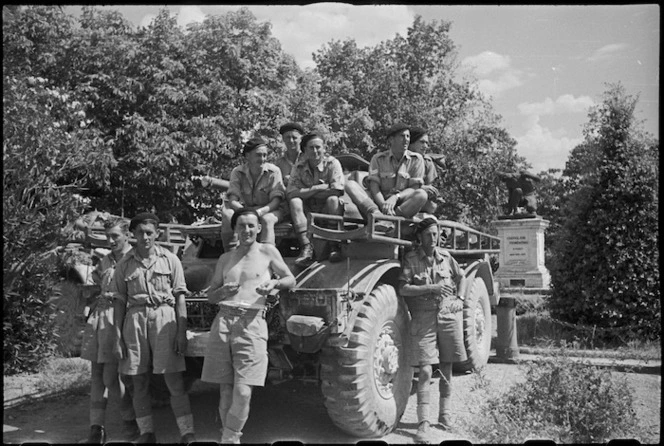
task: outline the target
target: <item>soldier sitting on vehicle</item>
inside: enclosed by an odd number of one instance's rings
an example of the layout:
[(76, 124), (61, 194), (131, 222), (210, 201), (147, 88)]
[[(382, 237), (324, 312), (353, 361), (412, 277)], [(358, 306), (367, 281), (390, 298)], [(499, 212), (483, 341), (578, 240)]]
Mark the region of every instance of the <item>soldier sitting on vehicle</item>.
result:
[(222, 220), (221, 237), (225, 253), (235, 247), (237, 242), (230, 223), (233, 215), (236, 210), (246, 207), (257, 210), (263, 230), (260, 236), (260, 242), (275, 244), (275, 235), (274, 226), (287, 215), (287, 204), (284, 200), (285, 194), (285, 189), (279, 168), (273, 164), (266, 162), (268, 151), (267, 143), (262, 137), (256, 137), (245, 143), (242, 149), (242, 153), (245, 158), (245, 163), (234, 168), (231, 173), (226, 206), (222, 211)]
[[(347, 180), (345, 190), (356, 205), (363, 217), (367, 218), (369, 214), (381, 214), (411, 218), (420, 211), (427, 201), (427, 192), (420, 187), (424, 184), (425, 163), (421, 155), (408, 150), (410, 135), (409, 127), (404, 124), (398, 123), (389, 128), (387, 134), (389, 149), (374, 155), (371, 160), (367, 180), (368, 193), (361, 184), (355, 181)], [(389, 224), (384, 229), (389, 230)]]
[(279, 133), (281, 134), (283, 142), (284, 142), (285, 150), (281, 157), (274, 163), (280, 170), (282, 174), (282, 179), (285, 186), (288, 186), (289, 181), (292, 170), (298, 160), (300, 153), (300, 144), (302, 137), (305, 133), (304, 129), (299, 123), (290, 122), (283, 125), (279, 128)]
[(120, 403), (120, 412), (127, 441), (134, 441), (139, 435), (132, 403), (132, 398), (118, 372), (118, 362), (113, 353), (118, 334), (113, 319), (112, 282), (116, 265), (131, 248), (129, 241), (129, 221), (121, 218), (111, 218), (104, 223), (105, 232), (111, 251), (100, 260), (92, 274), (93, 281), (100, 286), (100, 293), (96, 298), (86, 323), (81, 353), (81, 359), (91, 360), (90, 411), (90, 432), (87, 444), (104, 444), (106, 440), (105, 424), (107, 401), (104, 389), (108, 389), (108, 396), (119, 397)]
[[(261, 230), (258, 213), (253, 209), (245, 208), (237, 211), (232, 217), (231, 227), (239, 238), (239, 248), (220, 255), (207, 294), (210, 303), (219, 305), (219, 310), (211, 328), (201, 378), (205, 382), (220, 383), (219, 413), (223, 429), (220, 443), (238, 443), (249, 414), (253, 386), (263, 386), (267, 375), (268, 363), (267, 345), (268, 331), (265, 314), (269, 296), (274, 290), (285, 290), (295, 286), (295, 279), (275, 246), (256, 242), (257, 235)], [(280, 278), (273, 279), (274, 274)]]
[[(295, 262), (299, 267), (306, 267), (313, 262), (314, 253), (312, 245), (307, 235), (307, 215), (311, 212), (343, 216), (344, 209), (340, 197), (344, 191), (345, 178), (341, 164), (336, 158), (326, 154), (325, 141), (323, 135), (314, 131), (303, 137), (300, 146), (303, 154), (292, 170), (290, 182), (287, 188), (286, 195), (289, 202), (293, 227), (299, 238), (301, 249), (301, 254)], [(336, 243), (331, 246), (330, 261), (334, 262), (341, 260), (340, 246)]]
[(139, 443), (156, 443), (156, 438), (153, 423), (150, 390), (150, 369), (155, 374), (162, 374), (171, 396), (170, 401), (183, 444), (195, 441), (193, 418), (188, 395), (185, 390), (182, 372), (186, 369), (184, 356), (187, 342), (186, 334), (187, 314), (185, 299), (186, 287), (183, 268), (178, 257), (155, 243), (159, 233), (157, 216), (151, 213), (140, 213), (132, 219), (129, 227), (136, 239), (136, 245), (117, 264), (111, 288), (114, 302), (114, 322), (117, 332), (117, 341), (113, 352), (120, 361), (120, 372), (133, 378), (133, 403), (137, 424), (140, 430)]
[(399, 294), (404, 297), (411, 314), (412, 351), (417, 353), (412, 365), (419, 366), (417, 397), (417, 411), (418, 421), (417, 440), (424, 443), (429, 427), (429, 412), (430, 392), (429, 385), (432, 373), (432, 364), (438, 363), (442, 374), (439, 385), (440, 389), (439, 422), (443, 429), (451, 429), (451, 384), (453, 363), (467, 359), (463, 342), (463, 329), (462, 320), (463, 298), (460, 293), (464, 279), (458, 263), (446, 250), (438, 247), (440, 232), (437, 220), (432, 216), (427, 216), (418, 223), (416, 232), (419, 243), (418, 248), (407, 253), (404, 257), (401, 274), (399, 278)]
[(425, 165), (425, 173), (423, 178), (424, 184), (422, 188), (427, 194), (427, 201), (421, 211), (425, 213), (434, 214), (437, 209), (440, 198), (440, 194), (438, 190), (433, 184), (438, 176), (436, 164), (428, 153), (429, 143), (429, 136), (427, 130), (423, 128), (414, 126), (410, 128), (410, 141), (409, 150), (422, 155)]

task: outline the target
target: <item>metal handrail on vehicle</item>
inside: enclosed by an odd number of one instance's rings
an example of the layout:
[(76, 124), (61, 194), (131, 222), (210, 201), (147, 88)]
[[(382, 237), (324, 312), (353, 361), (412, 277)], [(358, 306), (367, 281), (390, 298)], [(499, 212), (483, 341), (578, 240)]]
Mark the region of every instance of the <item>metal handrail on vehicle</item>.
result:
[[(413, 241), (402, 238), (405, 228), (416, 224), (418, 220), (396, 216), (380, 215), (370, 215), (366, 222), (361, 219), (351, 219), (340, 216), (316, 213), (311, 213), (308, 218), (310, 236), (323, 239), (342, 242), (356, 240), (377, 241), (407, 247), (413, 246)], [(439, 220), (439, 226), (446, 235), (446, 240), (441, 242), (441, 246), (453, 254), (498, 254), (500, 241), (498, 237), (484, 233), (460, 223), (448, 220)], [(376, 230), (377, 222), (388, 222), (394, 225), (394, 229), (388, 233), (382, 233)], [(321, 221), (336, 223), (336, 229), (320, 226)], [(460, 235), (465, 238), (464, 246), (459, 246), (457, 241)], [(353, 229), (344, 229), (349, 225), (353, 225)], [(471, 242), (474, 237), (475, 241)]]

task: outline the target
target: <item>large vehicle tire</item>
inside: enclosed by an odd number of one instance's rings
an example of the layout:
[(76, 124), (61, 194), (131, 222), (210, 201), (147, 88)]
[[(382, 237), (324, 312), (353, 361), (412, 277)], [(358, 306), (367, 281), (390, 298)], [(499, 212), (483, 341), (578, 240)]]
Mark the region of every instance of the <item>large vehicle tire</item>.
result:
[(386, 284), (379, 284), (365, 299), (356, 319), (346, 347), (324, 347), (321, 356), (321, 379), (325, 405), (332, 421), (344, 431), (354, 436), (367, 438), (385, 436), (396, 427), (406, 407), (412, 385), (413, 369), (410, 365), (408, 355), (409, 325), (410, 318), (404, 302), (398, 298), (393, 287)]
[(469, 295), (464, 302), (463, 315), (463, 323), (464, 343), (468, 359), (454, 364), (453, 370), (458, 373), (464, 373), (469, 371), (478, 370), (487, 364), (490, 352), (492, 329), (492, 325), (491, 310), (489, 296), (485, 283), (481, 278), (475, 277), (472, 282)]

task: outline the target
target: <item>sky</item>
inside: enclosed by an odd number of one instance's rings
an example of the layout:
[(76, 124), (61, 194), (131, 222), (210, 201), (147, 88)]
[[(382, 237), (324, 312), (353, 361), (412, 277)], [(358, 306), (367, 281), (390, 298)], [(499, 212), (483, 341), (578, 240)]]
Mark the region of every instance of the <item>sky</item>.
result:
[[(659, 94), (660, 10), (657, 4), (559, 6), (543, 5), (356, 5), (344, 3), (316, 3), (308, 5), (156, 5), (108, 6), (119, 11), (136, 26), (148, 26), (161, 7), (167, 7), (181, 25), (204, 20), (205, 16), (221, 14), (245, 6), (260, 20), (272, 23), (272, 33), (281, 43), (283, 51), (292, 54), (302, 69), (315, 67), (311, 55), (331, 40), (354, 39), (359, 47), (372, 46), (400, 35), (405, 37), (417, 14), (427, 20), (451, 21), (450, 38), (457, 45), (460, 76), (470, 76), (477, 81), (478, 88), (489, 97), (495, 111), (503, 117), (502, 124), (517, 142), (516, 151), (529, 162), (535, 172), (551, 169), (563, 169), (571, 150), (583, 140), (582, 128), (588, 120), (589, 107), (600, 103), (608, 84), (621, 83), (629, 94), (640, 96), (636, 111), (637, 119), (644, 120), (644, 129), (659, 139)], [(67, 11), (74, 14), (81, 8), (70, 6)]]

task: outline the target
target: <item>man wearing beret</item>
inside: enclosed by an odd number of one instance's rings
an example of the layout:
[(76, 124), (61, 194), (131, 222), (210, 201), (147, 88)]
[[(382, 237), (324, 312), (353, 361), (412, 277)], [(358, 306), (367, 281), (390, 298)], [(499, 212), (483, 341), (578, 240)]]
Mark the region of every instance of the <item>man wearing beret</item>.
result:
[(182, 373), (185, 369), (186, 333), (187, 315), (185, 301), (186, 287), (182, 265), (175, 254), (155, 244), (159, 233), (157, 216), (151, 213), (140, 213), (131, 220), (129, 228), (136, 239), (136, 244), (117, 264), (111, 288), (114, 304), (114, 321), (118, 334), (114, 354), (120, 361), (120, 373), (132, 376), (134, 390), (133, 403), (137, 424), (140, 431), (139, 443), (156, 443), (156, 438), (153, 424), (150, 391), (150, 369), (155, 374), (162, 374), (171, 395), (170, 402), (181, 436), (181, 442), (187, 443), (195, 441), (193, 419), (188, 395), (185, 390)]
[(440, 229), (435, 217), (428, 215), (417, 224), (416, 234), (420, 246), (404, 255), (401, 273), (399, 277), (399, 294), (404, 297), (411, 314), (412, 351), (417, 355), (413, 359), (412, 366), (419, 366), (417, 397), (418, 428), (416, 438), (420, 442), (425, 442), (429, 426), (430, 381), (432, 373), (432, 364), (438, 363), (443, 376), (440, 381), (439, 423), (443, 429), (450, 429), (452, 363), (458, 361), (463, 361), (467, 359), (463, 342), (462, 312), (463, 308), (463, 290), (466, 286), (466, 280), (456, 260), (445, 250), (439, 247)]
[(382, 213), (387, 215), (411, 218), (420, 211), (427, 201), (427, 194), (421, 187), (424, 183), (423, 178), (425, 171), (424, 161), (421, 155), (408, 150), (410, 135), (409, 127), (401, 122), (390, 127), (387, 132), (388, 150), (378, 153), (372, 157), (369, 169), (369, 174), (366, 180), (368, 192), (358, 183), (354, 181), (347, 181), (346, 191), (365, 218), (370, 214)]
[(298, 159), (300, 152), (300, 144), (302, 137), (305, 133), (304, 129), (300, 124), (293, 122), (289, 122), (279, 127), (279, 132), (281, 135), (285, 146), (285, 150), (282, 156), (275, 163), (281, 171), (284, 184), (287, 187), (290, 178), (291, 172)]
[[(344, 191), (345, 178), (341, 164), (336, 158), (326, 155), (325, 140), (323, 134), (316, 132), (311, 132), (304, 136), (300, 144), (302, 155), (292, 171), (291, 178), (286, 193), (289, 202), (293, 226), (299, 238), (301, 246), (301, 254), (295, 262), (299, 267), (306, 267), (312, 263), (314, 254), (312, 245), (307, 235), (307, 214), (311, 212), (335, 215), (343, 215), (344, 210), (340, 198)], [(333, 244), (331, 249), (330, 258), (332, 262), (342, 260), (338, 244)]]
[(230, 176), (230, 182), (225, 207), (222, 211), (222, 222), (221, 237), (225, 253), (237, 245), (237, 238), (231, 227), (231, 220), (235, 211), (244, 207), (256, 210), (259, 216), (262, 229), (260, 236), (260, 242), (275, 244), (274, 226), (287, 215), (287, 204), (284, 200), (285, 196), (285, 190), (280, 169), (275, 165), (267, 162), (268, 149), (266, 141), (261, 137), (255, 137), (246, 142), (241, 151), (245, 159), (245, 163), (233, 169)]
[(426, 191), (428, 199), (425, 205), (422, 209), (422, 212), (434, 214), (438, 205), (437, 203), (440, 199), (440, 193), (433, 184), (436, 178), (438, 177), (436, 164), (428, 153), (429, 145), (429, 138), (428, 131), (421, 127), (414, 126), (410, 128), (410, 141), (409, 150), (422, 155), (425, 165), (425, 173), (423, 178), (424, 184), (421, 188)]

